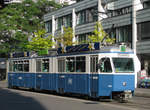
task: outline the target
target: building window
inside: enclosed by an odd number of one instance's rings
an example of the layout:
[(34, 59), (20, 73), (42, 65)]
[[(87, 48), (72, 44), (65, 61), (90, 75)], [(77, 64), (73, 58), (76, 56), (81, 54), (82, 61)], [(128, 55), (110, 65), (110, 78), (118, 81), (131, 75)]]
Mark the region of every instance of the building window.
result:
[(64, 17), (63, 18), (63, 25), (66, 27), (72, 27), (72, 15), (68, 15)]
[(150, 1), (146, 1), (148, 2), (144, 2), (143, 7), (146, 8), (150, 8)]
[(132, 7), (125, 7), (123, 8), (111, 11), (108, 13), (108, 17), (113, 17), (127, 14), (132, 12)]
[(93, 22), (98, 20), (97, 13), (97, 6), (96, 8), (94, 7), (95, 8), (91, 8), (84, 10), (83, 10), (77, 13), (77, 23), (76, 21), (77, 25), (85, 24), (86, 23)]
[(132, 40), (132, 27), (130, 26), (122, 26), (124, 27), (119, 27), (118, 30), (118, 42), (130, 42), (131, 44)]
[(84, 34), (81, 34), (76, 36), (76, 37), (78, 44), (83, 44), (88, 43), (88, 36), (92, 34), (93, 33), (88, 33)]
[(56, 21), (56, 30), (61, 30), (61, 28), (63, 24), (63, 17), (59, 18), (57, 18)]
[(138, 24), (138, 39), (143, 40), (145, 40), (150, 39), (150, 30), (149, 32), (150, 26), (150, 22), (146, 22)]
[(46, 32), (47, 31), (48, 33), (52, 32), (52, 20), (48, 21), (45, 23)]
[(78, 36), (78, 44), (83, 44), (87, 42), (87, 38), (86, 34), (81, 34), (79, 35)]
[(110, 38), (114, 38), (116, 40), (117, 39), (116, 36), (116, 29), (108, 29), (104, 31), (109, 35)]
[(86, 13), (85, 9), (84, 11), (80, 11), (82, 12), (77, 13), (77, 23), (78, 25), (83, 24), (86, 22), (86, 16), (85, 18)]
[(82, 1), (84, 0), (75, 0), (78, 2)]

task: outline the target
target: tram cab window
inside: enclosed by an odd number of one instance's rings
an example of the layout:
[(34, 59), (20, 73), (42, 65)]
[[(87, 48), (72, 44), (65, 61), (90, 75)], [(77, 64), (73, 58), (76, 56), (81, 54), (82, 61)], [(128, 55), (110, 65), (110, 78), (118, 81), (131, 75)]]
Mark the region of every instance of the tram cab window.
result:
[(134, 68), (133, 59), (131, 58), (112, 58), (112, 59), (115, 69), (116, 72), (123, 72), (130, 73), (134, 72)]
[(100, 61), (100, 72), (102, 72), (111, 73), (112, 71), (110, 60), (109, 58), (102, 58)]
[(42, 62), (42, 72), (49, 72), (49, 59), (43, 59)]

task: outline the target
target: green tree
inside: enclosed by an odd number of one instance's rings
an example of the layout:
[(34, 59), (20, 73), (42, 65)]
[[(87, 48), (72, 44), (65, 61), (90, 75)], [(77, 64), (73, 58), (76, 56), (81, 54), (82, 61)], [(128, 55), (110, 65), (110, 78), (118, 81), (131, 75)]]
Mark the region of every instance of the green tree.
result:
[(76, 43), (74, 42), (73, 41), (73, 31), (71, 27), (66, 27), (68, 28), (64, 27), (63, 28), (63, 33), (60, 33), (58, 37), (56, 38), (58, 46), (57, 44), (58, 47), (61, 43), (62, 47), (70, 46)]
[(52, 41), (53, 36), (52, 35), (46, 36), (46, 31), (44, 30), (39, 30), (39, 31), (34, 33), (34, 34), (31, 38), (31, 40), (27, 46), (27, 47), (29, 50), (38, 51), (43, 50), (47, 50), (52, 48), (52, 45), (53, 47), (55, 43)]
[(115, 42), (115, 39), (114, 38), (110, 38), (108, 34), (104, 31), (102, 26), (100, 22), (97, 22), (94, 30), (92, 35), (88, 36), (89, 40), (90, 43), (99, 42), (100, 42), (100, 44), (106, 43), (107, 44), (111, 44)]
[(43, 0), (39, 0), (36, 2), (31, 1), (33, 0), (25, 0), (21, 3), (17, 3), (9, 4), (4, 8), (0, 10), (0, 49), (1, 47), (0, 53), (6, 53), (16, 51), (23, 51), (27, 49), (25, 45), (27, 45), (28, 41), (28, 37), (32, 35), (37, 30), (41, 29), (45, 26), (44, 25), (43, 15), (48, 12), (52, 11), (61, 7), (61, 5), (57, 4), (53, 1)]

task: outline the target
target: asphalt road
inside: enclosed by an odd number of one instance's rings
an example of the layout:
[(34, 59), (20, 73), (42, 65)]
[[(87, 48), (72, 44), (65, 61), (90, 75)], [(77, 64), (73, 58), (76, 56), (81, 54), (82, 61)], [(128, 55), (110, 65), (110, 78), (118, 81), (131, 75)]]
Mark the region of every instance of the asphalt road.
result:
[(0, 110), (150, 110), (150, 98), (136, 97), (135, 97), (128, 103), (118, 103), (117, 101), (107, 102), (103, 102), (87, 100), (79, 98), (74, 97), (70, 97), (54, 95), (45, 93), (30, 92), (28, 91), (19, 90), (3, 88), (0, 88)]

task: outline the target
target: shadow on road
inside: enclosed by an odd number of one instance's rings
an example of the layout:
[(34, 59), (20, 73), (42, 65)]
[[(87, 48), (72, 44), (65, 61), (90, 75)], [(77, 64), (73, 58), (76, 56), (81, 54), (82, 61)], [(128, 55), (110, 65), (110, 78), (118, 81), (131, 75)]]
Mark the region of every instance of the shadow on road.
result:
[(39, 102), (32, 98), (27, 96), (24, 96), (19, 93), (12, 92), (12, 91), (5, 88), (0, 88), (0, 110), (47, 110), (47, 109), (43, 107), (45, 106), (42, 106)]

